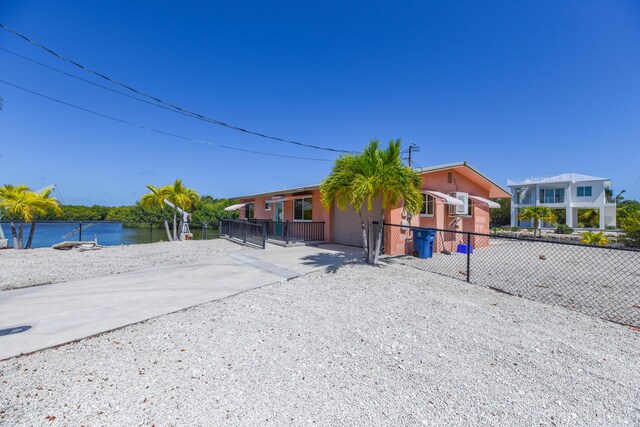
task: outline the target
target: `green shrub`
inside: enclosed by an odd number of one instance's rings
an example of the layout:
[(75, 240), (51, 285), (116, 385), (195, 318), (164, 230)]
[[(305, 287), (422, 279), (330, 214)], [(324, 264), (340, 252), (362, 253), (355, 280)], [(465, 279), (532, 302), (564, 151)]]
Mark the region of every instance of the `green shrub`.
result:
[(515, 232), (520, 231), (520, 227), (515, 226), (513, 227), (508, 228), (510, 229), (508, 230), (513, 231)]
[(616, 230), (617, 228), (616, 226), (610, 225), (611, 226), (607, 226), (606, 229), (609, 230)]
[(601, 232), (594, 232), (589, 231), (582, 233), (581, 242), (586, 244), (597, 245), (603, 246), (609, 243), (609, 239)]
[(566, 224), (559, 224), (556, 229), (555, 232), (557, 234), (572, 234), (574, 231), (574, 229), (568, 225)]
[(636, 211), (631, 213), (622, 221), (621, 228), (625, 233), (622, 239), (626, 246), (635, 247), (640, 247), (640, 211)]

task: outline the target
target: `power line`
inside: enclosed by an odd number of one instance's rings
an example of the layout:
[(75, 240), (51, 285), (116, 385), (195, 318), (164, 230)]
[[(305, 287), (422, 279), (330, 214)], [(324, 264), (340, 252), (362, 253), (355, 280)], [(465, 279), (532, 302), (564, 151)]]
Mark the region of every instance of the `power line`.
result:
[(318, 161), (334, 161), (330, 159), (325, 159), (305, 157), (285, 155), (264, 152), (239, 148), (205, 141), (161, 130), (144, 125), (138, 124), (116, 117), (105, 114), (79, 106), (45, 95), (0, 79), (0, 83), (3, 83), (7, 85), (26, 92), (61, 104), (70, 107), (95, 115), (121, 123), (155, 132), (169, 136), (197, 143), (209, 145), (216, 147), (244, 152), (255, 154), (296, 159)]
[(90, 68), (86, 67), (79, 63), (50, 49), (20, 33), (7, 27), (0, 23), (0, 27), (9, 32), (21, 38), (31, 44), (85, 71), (93, 74), (105, 80), (122, 87), (137, 94), (169, 107), (174, 110), (179, 111), (188, 116), (241, 132), (269, 139), (315, 149), (341, 153), (348, 153), (351, 151), (308, 144), (269, 135), (259, 132), (253, 131), (223, 122), (183, 108), (125, 84), (120, 82)]
[(141, 102), (176, 113), (182, 114), (192, 118), (189, 114), (161, 105), (133, 96), (129, 94), (91, 81), (67, 72), (65, 71), (25, 56), (7, 49), (0, 47), (0, 50), (20, 58), (64, 75), (81, 81), (86, 83), (103, 89)]

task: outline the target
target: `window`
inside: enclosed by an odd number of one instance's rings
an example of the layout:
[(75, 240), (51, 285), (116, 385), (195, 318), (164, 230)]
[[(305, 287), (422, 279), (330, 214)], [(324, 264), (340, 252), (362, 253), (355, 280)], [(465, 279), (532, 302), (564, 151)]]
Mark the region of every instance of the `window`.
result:
[(577, 197), (591, 197), (592, 195), (592, 187), (590, 186), (580, 186), (578, 187), (577, 188)]
[(435, 201), (434, 197), (428, 194), (422, 194), (423, 201), (422, 208), (420, 214), (424, 216), (430, 217), (434, 216), (434, 213)]
[(245, 204), (245, 219), (253, 219), (254, 217), (254, 203), (252, 202)]
[(541, 203), (564, 203), (564, 188), (541, 188), (540, 191), (540, 199), (539, 199)]
[(265, 205), (264, 210), (266, 211), (270, 211), (271, 209), (271, 204), (265, 202)]
[(294, 221), (312, 221), (312, 197), (306, 197), (302, 198), (294, 199), (294, 215), (293, 217)]
[(472, 217), (473, 215), (473, 199), (469, 198), (467, 202), (467, 215), (468, 217)]

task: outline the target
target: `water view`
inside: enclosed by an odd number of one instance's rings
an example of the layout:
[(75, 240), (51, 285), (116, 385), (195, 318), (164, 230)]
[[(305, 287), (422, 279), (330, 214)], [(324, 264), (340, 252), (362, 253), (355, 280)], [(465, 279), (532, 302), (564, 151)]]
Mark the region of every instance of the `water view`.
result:
[[(107, 246), (150, 243), (168, 240), (163, 224), (145, 225), (140, 225), (133, 227), (127, 226), (120, 222), (111, 222), (89, 221), (85, 222), (72, 221), (68, 222), (37, 222), (32, 248), (48, 247), (64, 241), (92, 241), (96, 238), (99, 245)], [(218, 230), (211, 227), (204, 229), (201, 224), (192, 224), (191, 229), (194, 240), (211, 239), (218, 237)], [(13, 246), (10, 223), (3, 221), (0, 225), (11, 248)], [(27, 241), (30, 229), (30, 224), (24, 224), (24, 241)], [(82, 223), (82, 234), (80, 237), (80, 227)]]

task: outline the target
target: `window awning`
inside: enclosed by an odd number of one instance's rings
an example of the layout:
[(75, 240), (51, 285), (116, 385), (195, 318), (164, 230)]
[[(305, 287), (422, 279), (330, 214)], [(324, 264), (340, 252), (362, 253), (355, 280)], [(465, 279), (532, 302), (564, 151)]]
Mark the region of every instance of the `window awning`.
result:
[(239, 203), (241, 204), (237, 204), (226, 207), (224, 210), (227, 211), (239, 210), (240, 209), (246, 205), (246, 203)]
[(437, 191), (426, 190), (425, 192), (429, 194), (443, 202), (450, 205), (462, 206), (464, 205), (463, 201), (456, 198)]
[(498, 203), (478, 196), (469, 195), (468, 197), (479, 202), (487, 204), (489, 208), (499, 208), (502, 206)]
[(270, 199), (265, 201), (265, 203), (270, 204), (279, 202), (283, 202), (289, 200), (290, 200), (290, 198), (282, 196), (278, 196), (280, 197), (273, 197)]

